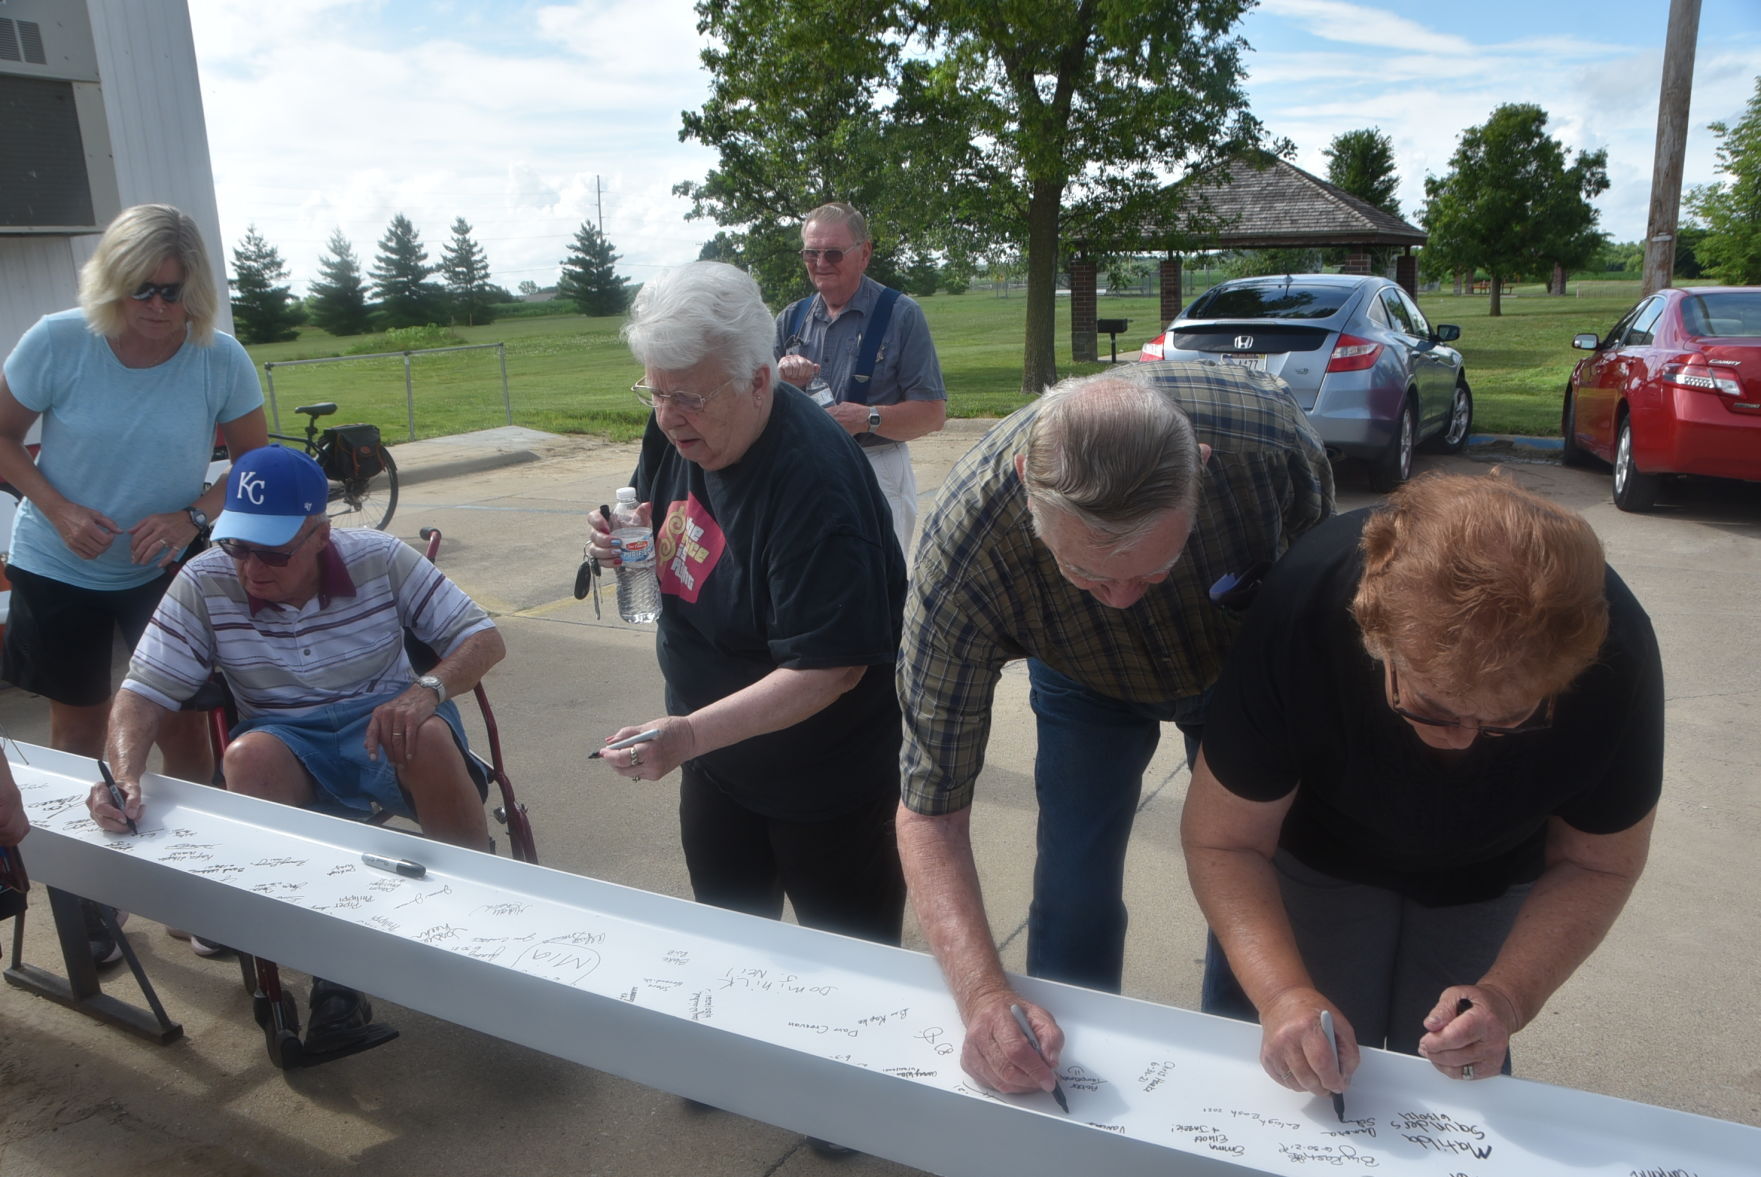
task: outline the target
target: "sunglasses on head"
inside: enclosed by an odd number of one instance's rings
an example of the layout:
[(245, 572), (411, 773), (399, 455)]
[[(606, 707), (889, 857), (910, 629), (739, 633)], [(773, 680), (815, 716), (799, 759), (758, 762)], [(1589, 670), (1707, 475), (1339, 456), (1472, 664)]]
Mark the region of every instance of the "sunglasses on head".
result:
[(166, 304), (175, 304), (180, 301), (184, 283), (180, 282), (159, 284), (151, 282), (144, 282), (127, 297), (137, 302), (147, 302), (157, 293)]
[(272, 549), (255, 547), (233, 538), (220, 539), (215, 543), (227, 556), (241, 563), (252, 557), (256, 558), (263, 564), (270, 567), (285, 567), (296, 552), (313, 533), (309, 531), (285, 549)]

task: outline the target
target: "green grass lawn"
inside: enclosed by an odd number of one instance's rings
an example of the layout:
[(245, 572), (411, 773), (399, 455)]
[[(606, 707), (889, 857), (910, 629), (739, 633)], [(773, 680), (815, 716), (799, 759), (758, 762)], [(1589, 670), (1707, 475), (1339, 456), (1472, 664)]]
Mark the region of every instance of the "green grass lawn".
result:
[[(1557, 435), (1562, 390), (1577, 355), (1568, 345), (1574, 333), (1606, 330), (1637, 297), (1637, 284), (1630, 291), (1548, 298), (1529, 288), (1504, 300), (1502, 317), (1490, 319), (1485, 296), (1426, 295), (1419, 302), (1433, 323), (1457, 323), (1476, 404), (1475, 432)], [(617, 335), (622, 320), (567, 314), (452, 329), (463, 343), (504, 343), (514, 423), (554, 432), (589, 432), (625, 441), (639, 436), (647, 414), (627, 390), (642, 374)], [(948, 384), (951, 416), (998, 417), (1025, 403), (1019, 391), (1026, 300), (977, 290), (964, 295), (939, 295), (922, 300)], [(404, 360), (396, 357), (283, 367), (281, 361), (337, 355), (375, 344), (375, 337), (338, 338), (308, 327), (297, 341), (248, 348), (261, 373), (264, 361), (273, 361), (274, 396), (283, 432), (298, 432), (293, 406), (321, 399), (339, 402), (338, 421), (373, 421), (393, 443), (408, 438)], [(505, 424), (499, 355), (489, 350), (412, 356), (410, 369), (417, 437), (439, 436)], [(1161, 329), (1155, 297), (1103, 297), (1097, 314), (1130, 319), (1130, 329), (1118, 339), (1120, 361), (1134, 360), (1141, 343)], [(1057, 350), (1060, 374), (1082, 373), (1108, 366), (1070, 362), (1068, 300), (1059, 299)]]

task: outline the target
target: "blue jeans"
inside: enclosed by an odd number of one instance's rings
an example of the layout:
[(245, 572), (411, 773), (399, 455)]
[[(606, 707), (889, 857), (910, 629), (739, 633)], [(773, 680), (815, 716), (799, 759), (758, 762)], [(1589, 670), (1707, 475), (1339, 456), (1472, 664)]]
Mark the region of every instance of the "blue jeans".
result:
[(1121, 991), (1127, 913), (1122, 894), (1126, 850), (1142, 788), (1142, 776), (1157, 747), (1162, 722), (1175, 721), (1185, 736), (1189, 765), (1195, 757), (1208, 693), (1167, 704), (1128, 703), (1102, 695), (1037, 660), (1029, 659), (1030, 701), (1039, 728), (1034, 778), (1039, 809), (1033, 898), (1028, 917), (1027, 971), (1030, 975), (1109, 992)]

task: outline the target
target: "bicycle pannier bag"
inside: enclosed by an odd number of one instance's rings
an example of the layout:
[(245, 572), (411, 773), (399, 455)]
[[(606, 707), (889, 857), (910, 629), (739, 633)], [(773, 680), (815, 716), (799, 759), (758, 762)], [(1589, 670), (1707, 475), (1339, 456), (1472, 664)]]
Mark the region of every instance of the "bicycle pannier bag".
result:
[(323, 455), (322, 463), (327, 477), (340, 481), (352, 481), (372, 478), (384, 470), (380, 455), (381, 436), (378, 427), (372, 424), (353, 424), (330, 427), (324, 431), (321, 451)]

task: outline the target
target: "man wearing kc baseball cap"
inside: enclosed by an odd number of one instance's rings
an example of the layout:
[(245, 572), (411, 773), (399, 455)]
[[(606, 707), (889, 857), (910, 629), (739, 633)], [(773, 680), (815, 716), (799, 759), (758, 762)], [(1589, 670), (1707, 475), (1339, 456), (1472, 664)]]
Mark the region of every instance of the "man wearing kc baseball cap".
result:
[(229, 476), (224, 508), (213, 524), (212, 540), (235, 539), (258, 545), (275, 547), (289, 542), (309, 517), (324, 511), (327, 500), (328, 482), (318, 463), (301, 451), (272, 444), (249, 452), (235, 462)]

